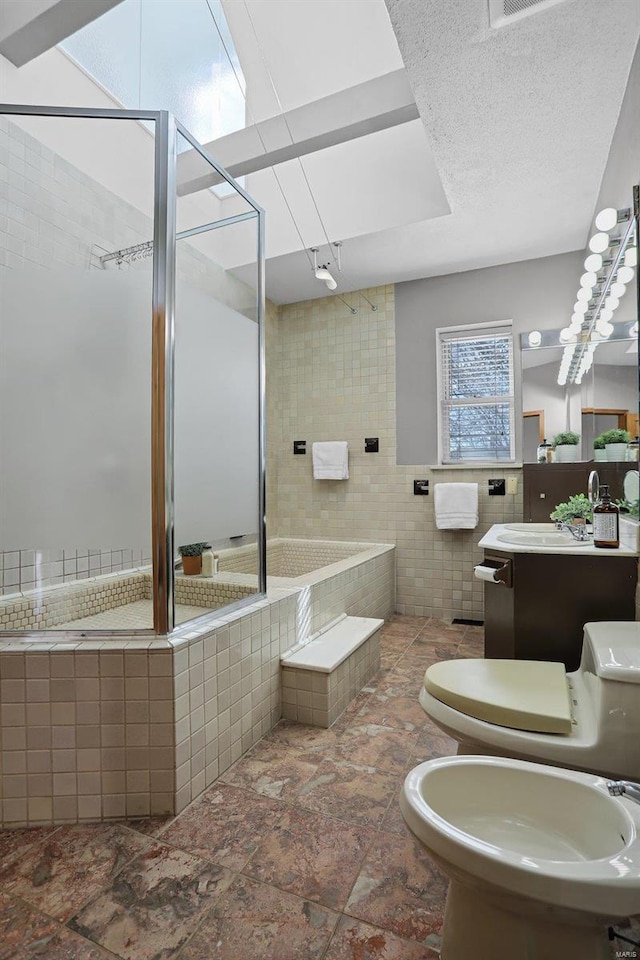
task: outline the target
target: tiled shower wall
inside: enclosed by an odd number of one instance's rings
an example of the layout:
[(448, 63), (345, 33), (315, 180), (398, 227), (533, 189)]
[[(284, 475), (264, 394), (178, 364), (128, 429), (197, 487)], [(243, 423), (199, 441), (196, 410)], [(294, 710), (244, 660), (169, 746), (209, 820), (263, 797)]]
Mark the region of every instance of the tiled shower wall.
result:
[[(267, 324), (268, 402), (268, 512), (271, 535), (396, 543), (397, 611), (408, 614), (479, 619), (483, 618), (483, 584), (473, 578), (473, 566), (483, 558), (476, 544), (493, 523), (522, 520), (521, 470), (500, 468), (439, 470), (426, 465), (397, 466), (396, 458), (394, 288), (390, 285), (362, 291), (378, 309), (374, 312), (359, 294), (345, 295), (359, 311), (355, 316), (335, 297), (282, 306)], [(473, 531), (437, 531), (433, 513), (433, 485), (444, 481), (480, 483), (480, 525)], [(348, 440), (350, 480), (346, 481), (316, 481), (312, 479), (311, 443), (320, 440)], [(518, 476), (518, 494), (488, 497), (488, 478)], [(429, 479), (430, 496), (414, 496), (413, 479)], [(379, 437), (380, 453), (364, 453), (364, 437)], [(292, 454), (293, 440), (307, 440), (307, 456)], [(424, 410), (425, 419), (436, 417), (436, 410)]]

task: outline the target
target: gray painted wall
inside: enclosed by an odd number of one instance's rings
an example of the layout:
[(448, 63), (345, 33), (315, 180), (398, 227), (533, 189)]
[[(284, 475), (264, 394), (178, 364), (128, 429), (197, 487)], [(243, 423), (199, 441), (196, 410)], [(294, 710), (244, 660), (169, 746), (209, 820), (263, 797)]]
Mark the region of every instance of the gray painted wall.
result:
[[(396, 284), (397, 463), (402, 464), (436, 464), (437, 457), (436, 329), (440, 327), (512, 319), (518, 360), (518, 334), (535, 329), (562, 328), (569, 322), (585, 254), (580, 251), (561, 255), (421, 280)], [(519, 378), (515, 396), (519, 396)]]

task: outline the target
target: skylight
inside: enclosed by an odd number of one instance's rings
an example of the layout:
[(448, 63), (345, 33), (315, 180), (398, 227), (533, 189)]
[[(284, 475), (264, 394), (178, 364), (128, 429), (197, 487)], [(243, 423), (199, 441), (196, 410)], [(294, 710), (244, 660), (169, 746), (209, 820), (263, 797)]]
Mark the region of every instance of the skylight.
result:
[[(162, 109), (170, 111), (200, 143), (204, 143), (246, 127), (245, 81), (220, 0), (124, 0), (115, 7), (64, 41), (60, 46), (75, 62), (125, 108)], [(215, 191), (222, 195), (227, 191), (217, 187)]]

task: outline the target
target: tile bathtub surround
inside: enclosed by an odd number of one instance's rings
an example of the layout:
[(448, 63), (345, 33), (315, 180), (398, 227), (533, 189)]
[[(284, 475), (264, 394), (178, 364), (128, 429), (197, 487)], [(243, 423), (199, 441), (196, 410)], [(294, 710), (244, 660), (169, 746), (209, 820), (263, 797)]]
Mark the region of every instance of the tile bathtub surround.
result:
[[(267, 322), (268, 394), (268, 445), (267, 502), (271, 536), (384, 542), (397, 544), (397, 610), (408, 614), (483, 619), (483, 583), (473, 580), (472, 567), (483, 558), (476, 544), (493, 523), (522, 520), (521, 470), (513, 468), (434, 470), (428, 465), (396, 466), (394, 288), (390, 285), (362, 291), (379, 308), (374, 313), (356, 293), (349, 295), (360, 309), (354, 317), (335, 296), (281, 307)], [(413, 479), (429, 478), (431, 492), (436, 482), (480, 482), (480, 523), (474, 531), (438, 531), (433, 518), (433, 496), (413, 496)], [(339, 439), (350, 441), (350, 479), (346, 482), (313, 481), (309, 456), (292, 456), (292, 440)], [(521, 478), (517, 496), (489, 497), (487, 479), (496, 476)], [(380, 453), (364, 454), (364, 436), (380, 437)], [(425, 417), (433, 418), (434, 411), (425, 411)]]
[(331, 673), (292, 668), (283, 664), (281, 669), (282, 689), (282, 718), (320, 727), (329, 727), (343, 712), (380, 668), (380, 643), (377, 631), (355, 650)]

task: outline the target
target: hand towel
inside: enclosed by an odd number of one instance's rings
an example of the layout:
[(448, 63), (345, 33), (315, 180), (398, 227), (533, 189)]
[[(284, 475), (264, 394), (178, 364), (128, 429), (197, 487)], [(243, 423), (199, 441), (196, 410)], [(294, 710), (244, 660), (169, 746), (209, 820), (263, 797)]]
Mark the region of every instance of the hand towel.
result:
[(349, 479), (348, 462), (348, 441), (332, 441), (330, 442), (315, 442), (312, 447), (313, 467), (313, 475), (315, 479), (325, 479), (344, 480)]
[(434, 487), (434, 507), (437, 529), (474, 529), (478, 523), (478, 483), (436, 483)]

